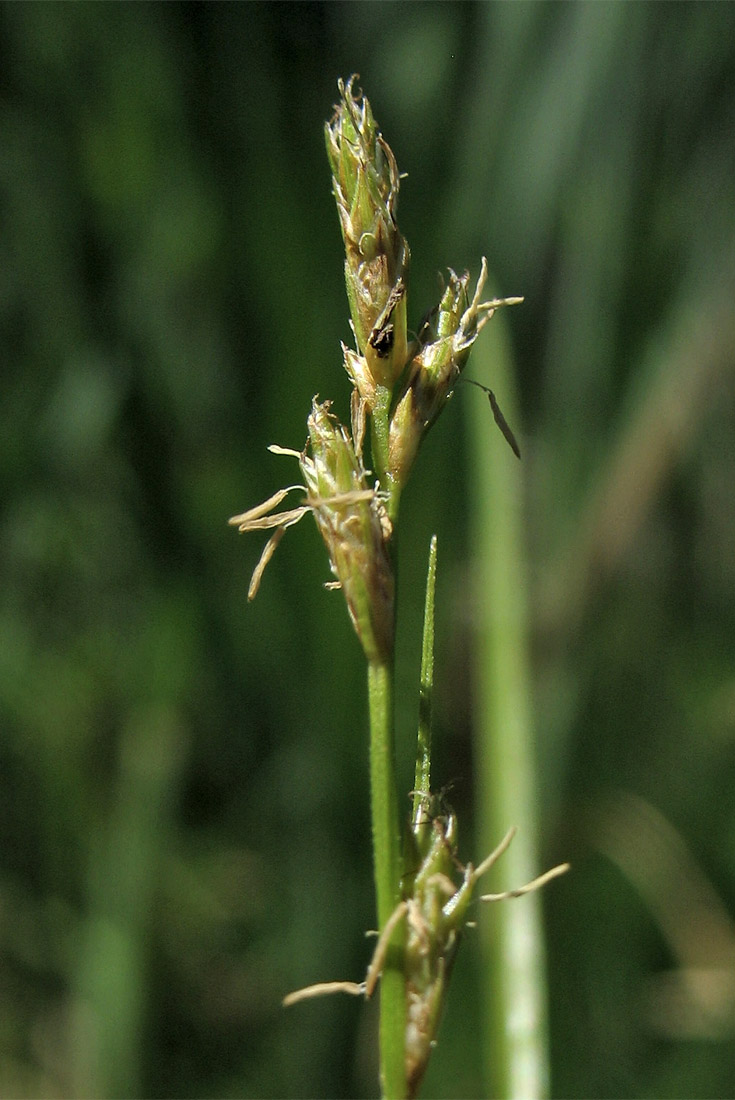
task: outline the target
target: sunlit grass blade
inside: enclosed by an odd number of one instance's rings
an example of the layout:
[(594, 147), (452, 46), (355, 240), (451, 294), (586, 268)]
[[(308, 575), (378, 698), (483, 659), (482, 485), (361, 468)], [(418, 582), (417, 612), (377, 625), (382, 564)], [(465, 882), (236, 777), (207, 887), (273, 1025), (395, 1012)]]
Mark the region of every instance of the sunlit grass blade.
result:
[[(523, 467), (517, 464), (493, 430), (484, 403), (468, 403), (473, 484), (471, 521), (474, 568), (475, 645), (477, 800), (480, 845), (491, 846), (493, 839), (515, 825), (518, 833), (499, 871), (505, 888), (531, 880), (539, 873), (536, 809), (538, 801), (530, 701), (530, 676), (527, 631), (527, 597), (522, 519)], [(481, 926), (486, 959), (483, 968), (486, 1094), (505, 1098), (544, 1097), (548, 1092), (548, 1066), (545, 973), (540, 894), (532, 893), (521, 906), (501, 906)], [(474, 369), (490, 380), (515, 422), (512, 396), (512, 367), (504, 323), (498, 318), (475, 350)]]

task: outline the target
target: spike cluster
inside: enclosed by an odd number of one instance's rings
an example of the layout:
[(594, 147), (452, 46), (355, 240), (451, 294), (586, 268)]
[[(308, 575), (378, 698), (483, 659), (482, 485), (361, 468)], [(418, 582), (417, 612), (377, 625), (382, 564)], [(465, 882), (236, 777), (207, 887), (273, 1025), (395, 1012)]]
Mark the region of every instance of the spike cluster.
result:
[(368, 660), (384, 663), (392, 656), (394, 629), (394, 577), (387, 549), (391, 524), (378, 492), (367, 485), (366, 475), (349, 434), (329, 411), (329, 403), (320, 404), (314, 399), (308, 423), (310, 453), (304, 451), (299, 460), (308, 491), (308, 501), (328, 551), (332, 571), (345, 596), (350, 616)]
[[(340, 992), (370, 998), (375, 990), (384, 965), (390, 939), (398, 924), (405, 920), (404, 970), (406, 985), (405, 1071), (408, 1099), (416, 1097), (434, 1047), (458, 946), (467, 923), (466, 916), (478, 882), (508, 849), (516, 830), (511, 829), (490, 855), (477, 866), (460, 864), (457, 853), (457, 819), (453, 811), (444, 804), (442, 812), (435, 812), (442, 800), (438, 795), (422, 795), (423, 807), (407, 839), (412, 846), (414, 866), (403, 878), (403, 898), (388, 921), (379, 939), (363, 982), (341, 981), (319, 983), (290, 993), (284, 1000), (284, 1006), (308, 999)], [(541, 888), (570, 869), (564, 862), (516, 889), (480, 896), (479, 901), (504, 901), (523, 896)], [(456, 881), (459, 870), (462, 881)]]
[(325, 128), (327, 154), (332, 173), (332, 184), (346, 252), (345, 279), (358, 355), (345, 351), (345, 367), (370, 409), (374, 407), (376, 386), (393, 387), (407, 360), (406, 291), (410, 253), (396, 222), (400, 178), (394, 154), (378, 130), (367, 98), (355, 91), (355, 77), (346, 82), (339, 80), (340, 101), (331, 120)]
[(484, 256), (475, 291), (471, 301), (468, 295), (469, 273), (458, 276), (450, 268), (448, 285), (438, 305), (426, 318), (420, 331), (415, 351), (390, 424), (390, 469), (393, 477), (401, 484), (405, 483), (421, 442), (444, 408), (467, 362), (472, 346), (480, 331), (498, 308), (523, 302), (522, 298), (495, 299), (483, 302), (481, 296), (487, 277), (487, 263)]
[[(308, 441), (303, 453), (272, 446), (271, 451), (298, 456), (304, 480), (305, 503), (282, 512), (274, 511), (294, 486), (273, 495), (267, 502), (229, 520), (241, 531), (273, 529), (251, 581), (249, 599), (255, 596), (264, 570), (287, 528), (311, 511), (327, 546), (332, 570), (345, 595), (349, 613), (369, 661), (385, 659), (392, 654), (394, 622), (394, 590), (390, 541), (399, 498), (421, 443), (451, 395), (479, 331), (498, 307), (523, 301), (519, 298), (480, 300), (488, 269), (484, 258), (474, 297), (468, 295), (469, 273), (459, 276), (450, 270), (448, 284), (439, 304), (427, 315), (417, 339), (408, 340), (406, 311), (410, 250), (396, 223), (400, 176), (394, 155), (379, 131), (369, 103), (352, 79), (338, 82), (340, 99), (325, 129), (326, 148), (345, 251), (345, 276), (355, 348), (342, 347), (344, 367), (352, 384), (352, 435), (337, 421), (328, 404), (314, 401), (308, 421)], [(361, 457), (368, 418), (372, 418), (372, 451), (379, 487), (370, 488)]]

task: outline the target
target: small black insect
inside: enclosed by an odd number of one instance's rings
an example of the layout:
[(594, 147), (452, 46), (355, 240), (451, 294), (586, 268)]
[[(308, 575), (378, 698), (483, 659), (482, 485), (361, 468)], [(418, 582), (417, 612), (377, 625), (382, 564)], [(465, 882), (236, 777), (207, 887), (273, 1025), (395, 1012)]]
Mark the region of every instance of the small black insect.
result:
[(394, 341), (394, 325), (390, 323), (380, 328), (374, 328), (371, 333), (368, 340), (369, 345), (374, 349), (379, 358), (387, 358), (392, 349)]
[(376, 320), (375, 324), (368, 338), (368, 343), (375, 351), (379, 358), (387, 358), (392, 350), (394, 342), (394, 326), (390, 319), (395, 308), (405, 295), (405, 283), (399, 278), (389, 295), (386, 305)]
[(476, 386), (488, 394), (490, 404), (496, 424), (516, 456), (520, 461), (521, 457), (521, 452), (515, 436), (507, 422), (498, 404), (493, 391), (475, 380), (468, 378), (462, 379)]

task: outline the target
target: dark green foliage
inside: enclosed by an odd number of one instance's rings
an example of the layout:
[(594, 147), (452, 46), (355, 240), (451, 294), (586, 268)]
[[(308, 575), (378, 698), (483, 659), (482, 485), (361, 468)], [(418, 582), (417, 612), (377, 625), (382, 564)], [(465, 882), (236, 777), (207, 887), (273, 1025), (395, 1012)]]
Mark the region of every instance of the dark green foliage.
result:
[[(725, 4), (254, 4), (240, 5), (1, 5), (0, 10), (0, 325), (3, 352), (0, 457), (0, 1084), (1, 1096), (367, 1096), (377, 1088), (373, 1006), (335, 999), (282, 1012), (281, 995), (311, 981), (361, 977), (371, 950), (357, 930), (373, 926), (362, 657), (339, 596), (321, 589), (329, 573), (317, 534), (304, 523), (286, 536), (251, 607), (245, 594), (260, 548), (228, 530), (227, 517), (265, 498), (290, 479), (287, 461), (264, 450), (270, 442), (301, 448), (312, 395), (333, 396), (341, 420), (349, 415), (338, 340), (349, 340), (340, 237), (321, 137), (339, 76), (357, 69), (403, 170), (400, 226), (412, 245), (412, 300), (436, 299), (435, 271), (448, 261), (459, 273), (485, 252), (499, 292), (527, 299), (507, 316), (516, 352), (523, 415), (515, 421), (529, 488), (528, 521), (546, 865), (568, 856), (574, 871), (548, 892), (553, 1088), (555, 1096), (712, 1096), (735, 1092), (732, 1014), (697, 1035), (666, 1033), (651, 982), (682, 961), (624, 869), (602, 814), (622, 789), (641, 797), (678, 830), (728, 912), (735, 912), (735, 555), (735, 386), (735, 7)], [(474, 478), (464, 461), (462, 404), (482, 397), (466, 388), (428, 439), (402, 504), (401, 582), (406, 618), (399, 628), (399, 755), (407, 792), (412, 784), (418, 643), (427, 537), (436, 528), (443, 553), (438, 592), (434, 784), (461, 779), (449, 796), (458, 810), (472, 792), (467, 707), (466, 521)], [(471, 935), (467, 935), (425, 1095), (485, 1095), (478, 1052)], [(651, 866), (650, 837), (640, 834), (640, 867)], [(677, 883), (666, 879), (657, 895), (674, 906)], [(464, 834), (462, 858), (481, 857)]]

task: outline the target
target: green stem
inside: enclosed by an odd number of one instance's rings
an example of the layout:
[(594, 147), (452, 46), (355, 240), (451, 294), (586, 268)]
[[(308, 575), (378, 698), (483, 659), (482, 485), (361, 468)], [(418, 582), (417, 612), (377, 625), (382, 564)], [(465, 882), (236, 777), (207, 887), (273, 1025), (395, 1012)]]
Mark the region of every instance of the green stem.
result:
[[(390, 664), (369, 663), (368, 667), (371, 797), (375, 880), (377, 900), (378, 927), (382, 930), (399, 902), (402, 871), (395, 768), (393, 705), (393, 670)], [(406, 1095), (405, 1044), (406, 1010), (402, 942), (405, 938), (405, 924), (400, 922), (387, 955), (381, 980), (380, 999), (380, 1069), (383, 1094), (386, 1100), (402, 1100)]]
[(388, 495), (387, 512), (394, 525), (397, 520), (400, 497), (400, 487), (389, 472), (389, 448), (390, 416), (392, 392), (389, 388), (378, 386), (377, 391), (377, 400), (371, 416), (372, 434), (372, 450), (373, 460), (382, 488)]
[[(392, 657), (389, 664), (370, 663), (368, 667), (370, 734), (371, 803), (378, 924), (381, 931), (401, 900), (402, 865), (398, 816), (393, 699), (394, 664)], [(393, 936), (381, 979), (380, 1002), (380, 1072), (383, 1094), (386, 1100), (403, 1100), (407, 1091), (405, 1057), (406, 1005), (403, 947), (405, 940), (405, 926), (402, 921)], [(387, 512), (394, 526), (397, 520), (401, 487), (389, 475), (389, 444), (391, 389), (378, 387), (377, 401), (371, 417), (373, 461), (383, 490), (388, 493)], [(395, 535), (391, 542), (394, 572), (396, 568)]]
[[(527, 629), (527, 581), (524, 568), (522, 509), (523, 470), (495, 429), (485, 401), (471, 403), (473, 458), (471, 465), (479, 482), (472, 519), (476, 568), (474, 599), (477, 621), (475, 682), (477, 686), (478, 817), (484, 846), (490, 850), (512, 824), (519, 831), (495, 873), (494, 890), (511, 888), (538, 875), (540, 869), (537, 850), (537, 783), (530, 701), (531, 692)], [(498, 905), (483, 923), (487, 953), (485, 998), (488, 1030), (486, 1039), (488, 1095), (514, 1100), (531, 1096), (539, 1100), (548, 1094), (548, 1068), (545, 964), (540, 893), (515, 902)], [(475, 348), (474, 367), (479, 377), (491, 379), (512, 424), (517, 423), (513, 407), (512, 371), (504, 319), (497, 316)]]

